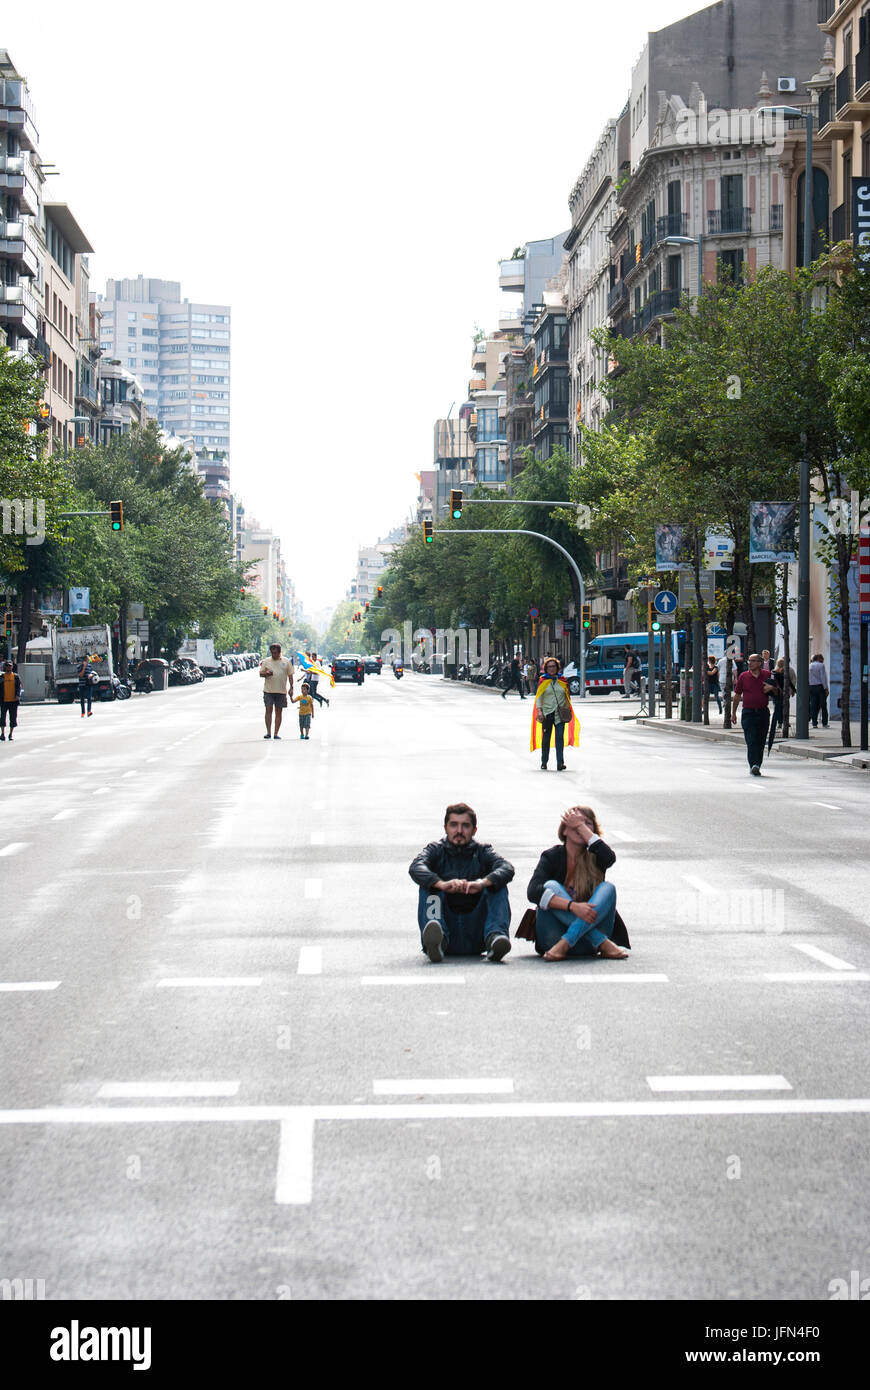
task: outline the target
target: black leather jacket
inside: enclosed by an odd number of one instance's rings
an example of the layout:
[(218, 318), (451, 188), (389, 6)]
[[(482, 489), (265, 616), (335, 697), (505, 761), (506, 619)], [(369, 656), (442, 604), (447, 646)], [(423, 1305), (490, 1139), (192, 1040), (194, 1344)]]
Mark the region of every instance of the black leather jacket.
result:
[(465, 846), (455, 846), (445, 837), (439, 841), (429, 843), (415, 858), (409, 867), (409, 874), (416, 883), (425, 888), (429, 888), (437, 881), (448, 881), (452, 879), (475, 880), (487, 877), (491, 882), (491, 891), (496, 891), (506, 886), (514, 876), (515, 869), (508, 861), (496, 854), (491, 845), (480, 843), (473, 839)]

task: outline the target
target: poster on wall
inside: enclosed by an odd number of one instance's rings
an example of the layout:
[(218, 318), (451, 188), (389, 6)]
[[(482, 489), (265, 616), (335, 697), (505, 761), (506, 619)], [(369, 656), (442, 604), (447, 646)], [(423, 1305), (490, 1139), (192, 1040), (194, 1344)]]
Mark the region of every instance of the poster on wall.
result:
[(796, 503), (759, 501), (750, 503), (750, 563), (795, 563), (795, 539)]

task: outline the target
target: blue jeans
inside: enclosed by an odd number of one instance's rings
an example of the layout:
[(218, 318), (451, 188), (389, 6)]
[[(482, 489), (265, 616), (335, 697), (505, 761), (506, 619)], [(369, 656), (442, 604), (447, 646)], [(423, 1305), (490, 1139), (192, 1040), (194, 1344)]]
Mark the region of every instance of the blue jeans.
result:
[(493, 891), (484, 888), (477, 896), (473, 911), (464, 913), (456, 912), (446, 903), (444, 892), (420, 887), (418, 901), (418, 923), (421, 934), (428, 921), (439, 921), (445, 936), (443, 947), (447, 955), (479, 955), (485, 948), (486, 939), (492, 935), (509, 936), (510, 914), (507, 887)]
[(93, 687), (90, 682), (80, 682), (78, 686), (78, 697), (80, 702), (82, 714), (85, 712), (85, 706), (87, 703), (87, 710), (90, 711), (92, 707), (92, 699)]
[[(612, 936), (616, 912), (616, 890), (611, 884), (603, 882), (593, 891), (588, 904), (598, 912), (596, 922), (592, 925), (566, 909), (539, 908), (537, 912), (536, 929), (536, 946), (542, 954), (563, 937), (570, 942), (569, 957), (589, 956), (596, 953), (604, 940)], [(570, 900), (572, 896), (565, 886), (551, 879), (544, 886), (554, 894)]]

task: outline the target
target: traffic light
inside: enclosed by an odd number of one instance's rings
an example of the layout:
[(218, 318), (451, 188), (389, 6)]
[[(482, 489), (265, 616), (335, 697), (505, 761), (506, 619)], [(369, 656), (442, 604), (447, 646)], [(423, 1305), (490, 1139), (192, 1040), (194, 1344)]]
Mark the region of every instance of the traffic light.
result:
[(450, 493), (450, 508), (452, 519), (460, 519), (462, 514), (463, 491), (459, 489), (453, 489)]
[(365, 611), (368, 612), (370, 608), (370, 604), (368, 600), (365, 603)]
[(245, 598), (246, 592), (244, 587), (240, 587), (240, 596), (243, 600)]
[(648, 630), (655, 633), (661, 631), (661, 623), (654, 608), (652, 601), (648, 601)]
[(581, 609), (581, 625), (584, 631), (588, 631), (591, 627), (592, 620), (591, 617), (591, 603), (583, 603)]
[(267, 605), (263, 605), (263, 614), (264, 616), (268, 616), (268, 607)]
[(121, 532), (124, 528), (124, 523), (123, 504), (121, 500), (115, 500), (110, 502), (111, 529), (116, 532)]
[(433, 540), (433, 523), (429, 520), (423, 521), (423, 536), (425, 544), (432, 544)]
[(13, 633), (13, 615), (12, 611), (4, 611), (4, 635), (7, 639), (12, 637)]
[(383, 586), (378, 584), (377, 589), (377, 595), (378, 599), (382, 598), (383, 594)]

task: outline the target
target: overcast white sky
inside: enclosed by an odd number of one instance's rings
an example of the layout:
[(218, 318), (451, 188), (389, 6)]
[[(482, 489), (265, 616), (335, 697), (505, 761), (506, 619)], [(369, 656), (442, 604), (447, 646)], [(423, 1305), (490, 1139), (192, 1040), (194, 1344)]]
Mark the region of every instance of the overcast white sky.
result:
[(251, 514), (279, 533), (298, 594), (308, 612), (342, 599), (356, 566), (356, 552), (406, 517), (416, 495), (415, 472), (431, 466), (433, 420), (466, 398), (473, 327), (497, 328), (498, 262), (525, 240), (548, 237), (570, 226), (567, 197), (607, 118), (618, 114), (647, 33), (705, 7), (690, 0), (623, 0), (617, 8), (585, 0), (509, 0), (473, 6), (453, 0), (288, 5), (156, 0), (139, 7), (106, 0), (42, 0), (42, 4), (4, 6), (0, 39), (31, 86), (43, 159), (62, 171), (49, 185), (50, 197), (67, 201), (93, 246), (92, 287), (102, 291), (107, 277), (146, 275), (180, 280), (186, 296), (233, 306), (231, 483)]

